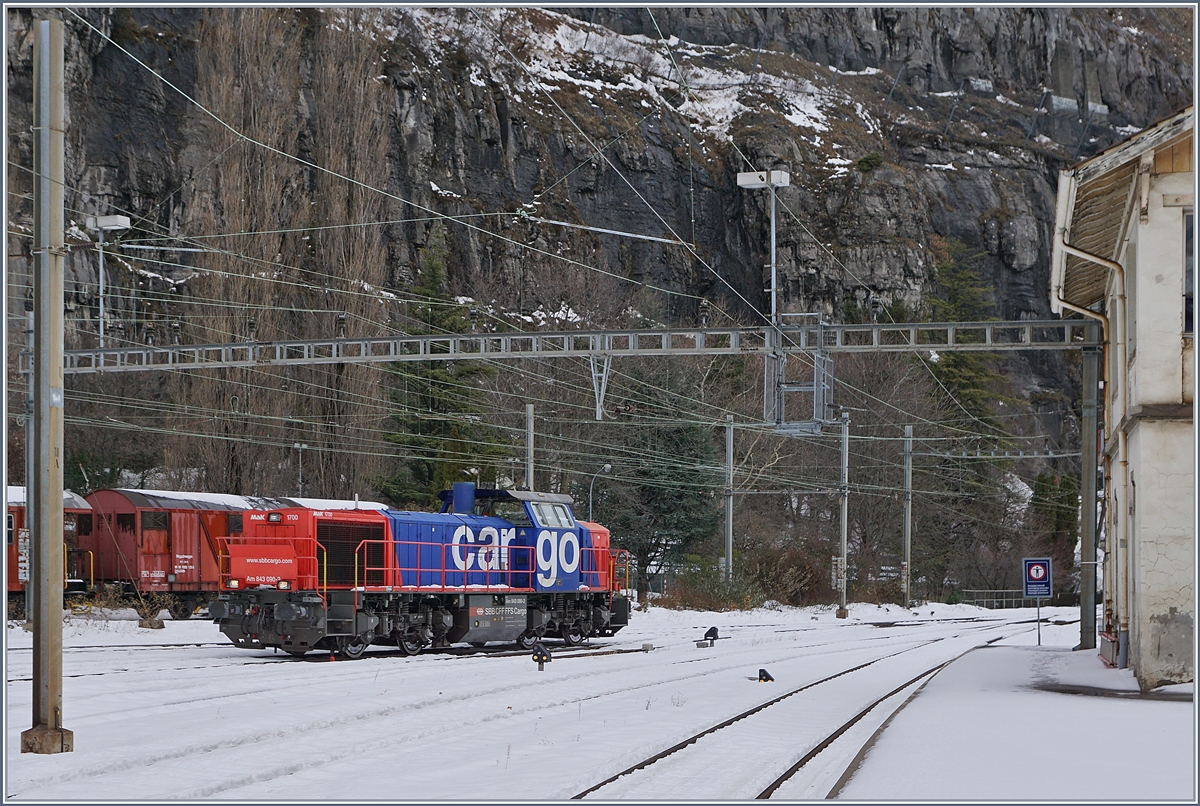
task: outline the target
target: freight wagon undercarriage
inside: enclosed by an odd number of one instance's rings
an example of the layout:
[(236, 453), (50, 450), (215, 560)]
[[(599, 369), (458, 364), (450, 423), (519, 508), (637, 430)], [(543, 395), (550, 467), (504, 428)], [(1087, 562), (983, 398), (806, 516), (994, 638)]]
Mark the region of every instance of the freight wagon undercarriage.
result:
[(328, 591), (324, 598), (313, 591), (291, 591), (263, 588), (223, 594), (209, 605), (209, 614), (236, 646), (247, 649), (277, 648), (298, 656), (315, 649), (336, 652), (349, 659), (360, 657), (371, 644), (395, 646), (407, 654), (415, 654), (427, 646), (439, 647), (462, 642), (480, 646), (488, 642), (514, 642), (526, 649), (543, 637), (559, 638), (572, 647), (593, 636), (611, 636), (629, 622), (629, 602), (623, 595), (606, 592), (553, 593), (451, 593)]

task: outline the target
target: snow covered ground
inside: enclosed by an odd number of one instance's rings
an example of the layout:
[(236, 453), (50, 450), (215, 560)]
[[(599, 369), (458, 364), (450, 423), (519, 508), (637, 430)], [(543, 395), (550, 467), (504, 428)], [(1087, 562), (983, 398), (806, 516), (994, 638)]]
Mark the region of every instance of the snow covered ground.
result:
[[(164, 630), (140, 629), (136, 621), (71, 619), (64, 629), (64, 724), (75, 732), (75, 752), (51, 757), (19, 754), (19, 734), (31, 724), (31, 635), (11, 622), (6, 632), (5, 795), (17, 801), (212, 799), (237, 800), (565, 800), (592, 788), (589, 800), (750, 800), (772, 785), (774, 799), (918, 800), (943, 799), (1195, 799), (1195, 741), (1192, 685), (1170, 687), (1173, 700), (1140, 697), (1130, 672), (1105, 669), (1094, 652), (1070, 652), (1078, 639), (1077, 608), (1043, 608), (1042, 647), (1038, 648), (1032, 610), (993, 611), (934, 604), (910, 612), (895, 606), (851, 605), (851, 618), (839, 622), (829, 608), (788, 608), (715, 614), (657, 609), (634, 613), (629, 628), (582, 651), (547, 642), (555, 658), (540, 672), (526, 653), (459, 655), (433, 652), (410, 658), (375, 647), (364, 660), (332, 662), (315, 652), (309, 660), (235, 649), (208, 621), (167, 622)], [(713, 647), (694, 643), (715, 625), (721, 636)], [(621, 773), (678, 745), (685, 746), (627, 775)], [(758, 683), (760, 667), (776, 680)]]

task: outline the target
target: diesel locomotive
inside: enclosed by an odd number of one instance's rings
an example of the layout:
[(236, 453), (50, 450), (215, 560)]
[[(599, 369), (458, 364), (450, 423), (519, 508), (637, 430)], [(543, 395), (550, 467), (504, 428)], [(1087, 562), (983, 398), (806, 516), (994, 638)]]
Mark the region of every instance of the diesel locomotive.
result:
[(461, 643), (514, 642), (526, 649), (546, 636), (575, 646), (589, 636), (610, 636), (628, 623), (630, 605), (620, 590), (628, 588), (628, 554), (610, 547), (610, 532), (598, 524), (577, 520), (571, 510), (571, 496), (524, 490), (477, 489), (473, 483), (455, 483), (453, 490), (441, 492), (442, 508), (438, 513), (391, 510), (329, 510), (293, 507), (245, 514), (240, 535), (222, 538), (221, 593), (209, 606), (209, 614), (235, 646), (248, 649), (276, 648), (300, 656), (311, 650), (333, 651), (348, 659), (359, 658), (371, 644), (397, 647), (407, 655), (428, 647)]

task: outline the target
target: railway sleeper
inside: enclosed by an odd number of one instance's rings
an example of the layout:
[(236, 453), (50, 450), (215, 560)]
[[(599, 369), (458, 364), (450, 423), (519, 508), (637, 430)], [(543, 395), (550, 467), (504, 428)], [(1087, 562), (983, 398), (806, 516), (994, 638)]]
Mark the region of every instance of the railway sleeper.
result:
[(360, 657), (370, 644), (392, 645), (411, 655), (428, 646), (438, 647), (463, 642), (479, 646), (489, 642), (515, 643), (527, 649), (544, 637), (559, 638), (569, 645), (577, 645), (590, 636), (612, 635), (628, 622), (628, 601), (621, 597), (610, 600), (606, 593), (587, 593), (573, 596), (560, 594), (469, 594), (357, 593), (350, 591), (330, 591), (324, 599), (314, 591), (293, 591), (259, 588), (221, 594), (209, 607), (209, 615), (236, 647), (248, 649), (277, 648), (298, 656), (312, 650), (336, 652), (350, 659)]

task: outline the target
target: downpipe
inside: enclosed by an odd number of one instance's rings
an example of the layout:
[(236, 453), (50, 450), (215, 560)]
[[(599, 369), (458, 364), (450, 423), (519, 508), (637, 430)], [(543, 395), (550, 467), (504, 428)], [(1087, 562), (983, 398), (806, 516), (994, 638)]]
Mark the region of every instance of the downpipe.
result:
[[(1115, 545), (1109, 547), (1106, 558), (1112, 553), (1116, 561), (1119, 590), (1113, 597), (1119, 607), (1118, 668), (1127, 668), (1129, 635), (1129, 516), (1122, 517), (1118, 507), (1113, 507), (1117, 528), (1113, 537)], [(1124, 374), (1127, 366), (1125, 333), (1127, 316), (1125, 291), (1126, 279), (1123, 266), (1118, 262), (1081, 250), (1067, 243), (1065, 227), (1058, 227), (1055, 232), (1055, 249), (1107, 268), (1115, 274), (1116, 303), (1114, 307), (1116, 350), (1116, 373)], [(1117, 426), (1118, 450), (1117, 462), (1120, 470), (1119, 491), (1120, 501), (1128, 500), (1129, 481), (1127, 439), (1121, 424), (1126, 413), (1127, 395), (1127, 378), (1122, 378), (1118, 384), (1116, 397), (1110, 409), (1106, 402), (1105, 409), (1112, 412), (1106, 420), (1107, 427)], [(1062, 221), (1074, 195), (1074, 177), (1060, 173), (1058, 221)], [(1104, 326), (1106, 346), (1108, 342), (1108, 321), (1100, 315), (1061, 300), (1060, 288), (1054, 288), (1054, 301), (1066, 308), (1100, 320)]]

